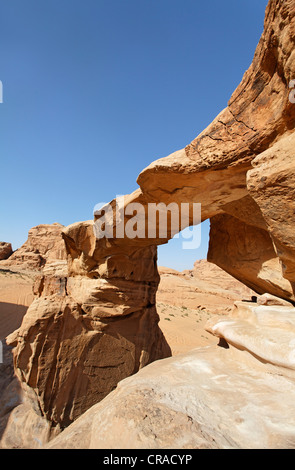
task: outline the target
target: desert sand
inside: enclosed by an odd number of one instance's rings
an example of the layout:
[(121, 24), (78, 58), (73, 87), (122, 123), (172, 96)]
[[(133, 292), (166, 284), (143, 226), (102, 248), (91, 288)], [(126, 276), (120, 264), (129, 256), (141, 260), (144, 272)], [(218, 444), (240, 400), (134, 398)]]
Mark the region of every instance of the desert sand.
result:
[(212, 315), (227, 315), (231, 313), (234, 301), (241, 300), (250, 300), (255, 293), (219, 268), (205, 260), (196, 260), (193, 269), (180, 272), (169, 268), (159, 267), (161, 279), (157, 293), (157, 310), (160, 317), (160, 326), (172, 350), (172, 355), (182, 354), (196, 348), (218, 343), (217, 338), (209, 334), (205, 329), (205, 325)]

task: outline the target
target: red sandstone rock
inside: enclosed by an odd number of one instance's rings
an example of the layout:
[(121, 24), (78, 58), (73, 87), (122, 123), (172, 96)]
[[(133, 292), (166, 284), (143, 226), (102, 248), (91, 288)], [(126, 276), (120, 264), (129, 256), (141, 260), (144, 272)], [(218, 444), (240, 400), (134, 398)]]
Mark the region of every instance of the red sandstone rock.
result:
[[(202, 220), (210, 218), (212, 223), (209, 259), (258, 292), (269, 292), (279, 297), (294, 300), (294, 241), (291, 227), (294, 225), (292, 148), (295, 119), (295, 106), (289, 100), (289, 81), (295, 77), (295, 5), (293, 0), (271, 0), (266, 11), (264, 32), (256, 50), (253, 62), (225, 109), (216, 118), (196, 139), (185, 148), (151, 164), (138, 177), (139, 189), (126, 198), (126, 203), (139, 202), (145, 206), (150, 202), (174, 203), (202, 203)], [(42, 281), (52, 294), (44, 296), (42, 286), (37, 289), (40, 295), (32, 304), (17, 335), (12, 340), (16, 346), (14, 352), (16, 372), (22, 381), (34, 389), (44, 415), (56, 425), (66, 425), (107, 394), (123, 377), (131, 374), (147, 363), (170, 354), (165, 341), (157, 325), (158, 318), (155, 309), (155, 296), (159, 280), (156, 265), (156, 245), (167, 242), (172, 233), (161, 239), (158, 233), (154, 239), (125, 237), (99, 240), (95, 238), (92, 222), (81, 222), (65, 229), (63, 233), (68, 259), (69, 279), (63, 283)], [(268, 177), (282, 193), (287, 207), (280, 212), (281, 218), (289, 217), (283, 229), (277, 223), (268, 203), (277, 204), (276, 192), (262, 180), (258, 184), (265, 156), (272, 156), (276, 168), (267, 168)], [(33, 257), (28, 263), (40, 267), (44, 261), (44, 255), (28, 248)], [(291, 183), (291, 189), (282, 183), (281, 176)], [(287, 153), (276, 151), (282, 147)], [(125, 216), (124, 225), (131, 217)], [(283, 173), (277, 171), (281, 166)]]
[(12, 250), (12, 246), (10, 243), (4, 242), (0, 242), (0, 260), (5, 260), (11, 256), (13, 252)]

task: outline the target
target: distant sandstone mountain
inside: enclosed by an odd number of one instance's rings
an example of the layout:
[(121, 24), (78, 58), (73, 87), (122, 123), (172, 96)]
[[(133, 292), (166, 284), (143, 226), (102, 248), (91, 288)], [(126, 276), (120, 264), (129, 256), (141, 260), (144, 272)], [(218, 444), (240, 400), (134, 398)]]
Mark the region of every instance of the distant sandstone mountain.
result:
[(225, 306), (231, 306), (234, 300), (251, 299), (251, 297), (256, 295), (255, 292), (214, 264), (203, 259), (195, 261), (193, 269), (180, 272), (166, 267), (158, 267), (161, 278), (157, 294), (158, 301), (180, 306), (184, 305), (194, 308), (203, 306), (210, 310), (210, 306), (216, 311), (216, 309), (223, 311)]
[(0, 267), (21, 267), (22, 270), (39, 270), (50, 264), (66, 260), (66, 252), (64, 242), (61, 235), (62, 229), (65, 227), (57, 222), (52, 224), (44, 224), (38, 225), (30, 229), (28, 233), (28, 240), (7, 259), (0, 262)]

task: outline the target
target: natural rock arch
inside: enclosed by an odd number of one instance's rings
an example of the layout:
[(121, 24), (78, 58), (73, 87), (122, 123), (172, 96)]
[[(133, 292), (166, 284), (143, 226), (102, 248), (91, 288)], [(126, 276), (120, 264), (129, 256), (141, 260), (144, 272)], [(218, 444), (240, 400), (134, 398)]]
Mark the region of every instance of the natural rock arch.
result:
[[(295, 160), (293, 155), (295, 146), (295, 105), (289, 101), (289, 82), (295, 77), (295, 6), (292, 0), (270, 0), (266, 12), (264, 32), (256, 50), (253, 62), (230, 100), (226, 109), (187, 147), (153, 163), (138, 176), (139, 189), (125, 198), (125, 204), (137, 202), (145, 207), (150, 203), (202, 203), (202, 220), (211, 219), (211, 229), (208, 259), (215, 263), (259, 293), (269, 292), (294, 302), (295, 263), (295, 243), (293, 230), (295, 209)], [(21, 381), (35, 391), (41, 411), (54, 425), (64, 427), (109, 393), (120, 380), (152, 361), (170, 355), (170, 350), (159, 328), (155, 304), (155, 297), (159, 279), (156, 262), (158, 244), (168, 240), (142, 238), (96, 239), (93, 229), (94, 221), (75, 223), (65, 229), (63, 235), (67, 251), (69, 272), (67, 278), (43, 277), (36, 287), (36, 299), (30, 307), (18, 332), (9, 338), (14, 347), (15, 370)], [(116, 200), (110, 203), (115, 211)]]

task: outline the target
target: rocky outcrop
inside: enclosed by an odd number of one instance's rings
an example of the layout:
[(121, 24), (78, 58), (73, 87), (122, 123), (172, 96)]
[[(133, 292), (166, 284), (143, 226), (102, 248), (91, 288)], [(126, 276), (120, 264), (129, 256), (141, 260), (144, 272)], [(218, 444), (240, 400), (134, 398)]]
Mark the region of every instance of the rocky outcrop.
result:
[(218, 215), (211, 219), (209, 250), (208, 253), (208, 260), (215, 263), (230, 274), (240, 280), (250, 288), (261, 294), (267, 292), (289, 299), (294, 299), (292, 285), (289, 280), (283, 278), (282, 267), (278, 257), (272, 240), (267, 230), (248, 224), (230, 215)]
[(232, 318), (217, 317), (206, 326), (213, 334), (223, 338), (223, 347), (217, 346), (196, 349), (187, 354), (159, 361), (148, 366), (134, 376), (123, 380), (113, 392), (100, 403), (93, 407), (45, 447), (52, 449), (193, 449), (269, 449), (294, 448), (295, 442), (294, 396), (295, 372), (294, 350), (295, 334), (294, 306), (269, 306), (246, 302), (237, 302)]
[[(116, 213), (118, 200), (111, 201), (105, 224), (113, 220), (115, 232), (102, 238), (103, 226), (96, 228), (103, 214), (95, 213), (95, 225), (90, 221), (74, 224), (63, 230), (68, 262), (68, 278), (41, 280), (37, 288), (38, 297), (31, 306), (17, 335), (9, 340), (15, 345), (14, 356), (16, 372), (21, 380), (35, 391), (44, 415), (57, 426), (66, 426), (94, 403), (109, 393), (119, 380), (152, 361), (168, 355), (169, 350), (157, 325), (155, 298), (159, 278), (156, 265), (156, 245), (167, 242), (175, 233), (170, 226), (166, 234), (161, 234), (159, 219), (148, 225), (146, 209), (150, 203), (174, 203), (178, 207), (185, 203), (202, 205), (202, 220), (211, 219), (210, 247), (208, 258), (258, 293), (268, 292), (281, 298), (294, 301), (294, 257), (293, 162), (295, 106), (289, 99), (289, 83), (295, 76), (295, 8), (293, 0), (270, 0), (266, 13), (264, 31), (250, 67), (225, 108), (197, 138), (183, 149), (153, 163), (141, 172), (137, 181), (140, 188), (124, 199), (123, 212)], [(194, 414), (194, 429), (201, 429), (212, 446), (239, 445), (246, 442), (242, 424), (237, 436), (223, 438), (226, 428), (211, 441), (212, 432), (202, 427)], [(208, 361), (201, 356), (192, 365), (199, 378), (204, 370), (204, 387), (226, 367), (220, 358), (219, 365), (208, 371)], [(241, 392), (241, 402), (256, 394), (252, 379), (241, 383), (241, 375), (228, 379), (228, 392), (238, 389), (237, 384), (244, 384), (248, 394)], [(241, 415), (232, 403), (222, 418), (237, 419), (237, 423), (244, 423), (245, 409)], [(136, 227), (131, 215), (140, 203), (143, 210), (141, 228)], [(100, 446), (104, 435), (101, 428), (91, 445)], [(274, 387), (265, 377), (263, 392), (266, 396)], [(209, 406), (223, 413), (221, 404), (215, 398)], [(246, 431), (259, 429), (258, 422), (253, 418)], [(118, 236), (118, 228), (128, 229), (132, 236)], [(35, 253), (32, 262), (40, 266), (44, 257), (38, 260)], [(191, 426), (191, 413), (188, 413), (184, 426)], [(261, 403), (257, 400), (257, 405), (250, 409), (254, 416)], [(186, 225), (196, 223), (191, 212)], [(128, 421), (124, 420), (113, 421), (119, 428)], [(263, 408), (264, 418), (273, 406)], [(148, 238), (148, 230), (155, 228), (153, 236)], [(261, 444), (273, 445), (267, 437)], [(283, 407), (279, 416), (285, 416), (287, 410)], [(204, 442), (201, 437), (195, 444), (202, 446)], [(232, 370), (234, 364), (228, 363), (228, 371)], [(183, 439), (183, 446), (193, 442)], [(285, 207), (279, 207), (280, 197)], [(283, 381), (279, 386), (291, 386)], [(119, 403), (124, 408), (125, 399)], [(141, 392), (134, 397), (141, 399)], [(184, 367), (183, 363), (175, 369)]]
[(0, 242), (0, 261), (3, 260), (5, 260), (11, 256), (13, 252), (11, 244), (6, 242)]
[(43, 269), (51, 264), (56, 265), (60, 262), (64, 265), (64, 261), (66, 260), (66, 253), (61, 234), (63, 227), (61, 224), (56, 223), (52, 224), (44, 224), (31, 228), (28, 233), (28, 240), (6, 260), (2, 262), (0, 266), (21, 268), (23, 270), (38, 270)]
[(121, 272), (133, 264), (129, 256), (131, 249), (121, 251), (106, 262), (103, 252), (100, 260), (97, 252), (92, 251), (96, 241), (90, 222), (87, 224), (75, 224), (64, 230), (63, 234), (69, 256), (69, 277), (40, 276), (36, 282), (34, 290), (37, 297), (30, 306), (19, 330), (8, 338), (9, 343), (16, 346), (14, 352), (15, 371), (19, 379), (34, 390), (42, 413), (54, 427), (63, 428), (112, 391), (120, 380), (134, 373), (150, 362), (170, 355), (171, 351), (158, 325), (159, 319), (155, 306), (155, 294), (159, 280), (156, 264), (156, 249), (151, 247), (139, 250), (133, 250), (133, 260), (139, 261), (136, 269), (123, 277)]
[[(293, 0), (275, 0), (269, 2), (266, 12), (264, 30), (250, 67), (245, 74), (241, 83), (230, 99), (228, 105), (204, 131), (184, 149), (153, 163), (139, 175), (138, 182), (144, 195), (152, 201), (162, 201), (166, 203), (198, 202), (202, 204), (202, 220), (210, 218), (212, 229), (210, 235), (209, 261), (215, 263), (259, 293), (269, 291), (284, 298), (294, 300), (293, 278), (294, 242), (292, 233), (294, 224), (293, 195), (294, 173), (293, 169), (295, 106), (289, 101), (289, 84), (295, 75), (295, 9)], [(279, 208), (280, 198), (283, 203)]]
[(252, 162), (253, 169), (248, 172), (247, 177), (247, 187), (250, 194), (259, 206), (267, 226), (268, 231), (273, 242), (283, 270), (283, 276), (290, 281), (294, 293), (295, 279), (295, 239), (294, 230), (295, 198), (295, 132), (282, 139), (269, 149), (257, 156)]
[[(212, 218), (208, 259), (260, 293), (269, 292), (294, 301), (295, 243), (294, 237), (295, 191), (295, 174), (294, 159), (295, 133), (287, 134), (285, 137), (252, 160), (252, 169), (247, 172), (247, 188), (252, 199), (252, 216), (243, 218), (239, 207), (239, 214), (235, 212), (230, 215), (219, 215)], [(253, 218), (254, 211), (254, 202), (260, 213), (259, 217)], [(263, 216), (263, 224), (256, 223)], [(249, 206), (248, 201), (245, 207)], [(224, 247), (220, 251), (220, 246)]]

